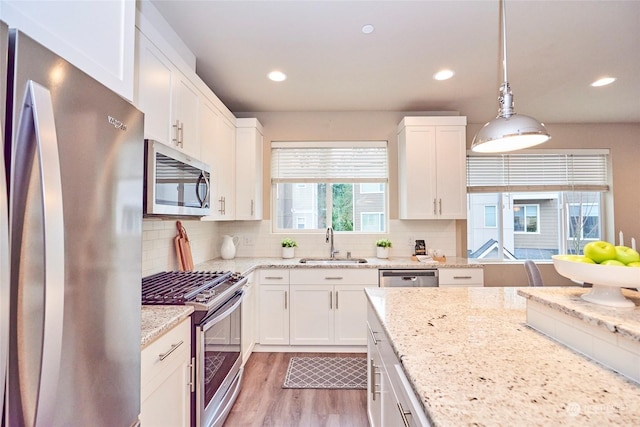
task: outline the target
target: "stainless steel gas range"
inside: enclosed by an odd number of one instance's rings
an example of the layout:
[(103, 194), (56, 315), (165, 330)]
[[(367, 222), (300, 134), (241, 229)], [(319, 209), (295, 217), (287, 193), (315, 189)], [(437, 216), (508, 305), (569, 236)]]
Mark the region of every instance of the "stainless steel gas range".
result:
[(195, 311), (192, 317), (192, 356), (195, 360), (195, 385), (192, 389), (192, 425), (201, 427), (222, 426), (239, 392), (242, 374), (241, 361), (241, 307), (243, 296), (243, 288), (247, 281), (245, 277), (237, 273), (225, 272), (162, 272), (142, 279), (142, 304), (151, 305), (192, 305)]

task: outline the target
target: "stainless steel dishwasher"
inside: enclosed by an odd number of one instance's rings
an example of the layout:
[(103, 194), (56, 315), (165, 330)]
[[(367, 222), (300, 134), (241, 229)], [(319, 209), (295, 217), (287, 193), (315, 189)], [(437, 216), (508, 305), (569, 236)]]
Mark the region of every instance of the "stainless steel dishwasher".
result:
[(428, 269), (379, 269), (379, 287), (438, 287), (438, 270), (435, 268), (430, 268)]

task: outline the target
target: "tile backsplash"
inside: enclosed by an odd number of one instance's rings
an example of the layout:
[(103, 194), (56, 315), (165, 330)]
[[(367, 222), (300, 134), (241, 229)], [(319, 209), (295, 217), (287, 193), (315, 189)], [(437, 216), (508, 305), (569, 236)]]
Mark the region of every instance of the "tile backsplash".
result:
[[(281, 257), (280, 241), (286, 237), (292, 237), (297, 243), (295, 257), (325, 257), (329, 255), (329, 246), (325, 241), (325, 233), (301, 234), (272, 233), (270, 220), (215, 222), (192, 220), (182, 220), (191, 242), (194, 265), (220, 256), (220, 249), (223, 235), (238, 236), (239, 240), (236, 257)], [(375, 241), (381, 238), (389, 238), (393, 245), (390, 251), (390, 257), (409, 257), (413, 252), (416, 238), (425, 240), (427, 248), (440, 249), (447, 255), (453, 256), (456, 252), (456, 228), (454, 220), (437, 220), (413, 221), (391, 220), (389, 224), (390, 233), (381, 234), (343, 234), (336, 232), (334, 236), (334, 247), (341, 252), (336, 256), (345, 257), (348, 251), (355, 257), (375, 257)], [(143, 277), (159, 272), (178, 269), (177, 259), (173, 240), (177, 234), (175, 220), (165, 220), (145, 219), (143, 223)]]

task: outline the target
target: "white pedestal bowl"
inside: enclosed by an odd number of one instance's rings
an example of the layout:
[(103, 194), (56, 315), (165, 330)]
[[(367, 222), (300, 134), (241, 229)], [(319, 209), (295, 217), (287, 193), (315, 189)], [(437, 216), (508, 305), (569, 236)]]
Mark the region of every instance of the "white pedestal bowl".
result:
[(578, 262), (560, 259), (558, 255), (552, 256), (555, 269), (561, 275), (565, 277), (578, 282), (589, 283), (593, 286), (589, 292), (582, 295), (582, 299), (591, 303), (620, 308), (632, 308), (636, 306), (632, 301), (624, 297), (620, 288), (636, 288), (640, 287), (640, 267), (611, 266)]

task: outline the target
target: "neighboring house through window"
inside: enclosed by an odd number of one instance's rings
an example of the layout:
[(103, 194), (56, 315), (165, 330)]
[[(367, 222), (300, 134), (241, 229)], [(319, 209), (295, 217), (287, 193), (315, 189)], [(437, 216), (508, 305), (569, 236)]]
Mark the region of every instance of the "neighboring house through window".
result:
[(514, 154), (485, 154), (469, 153), (467, 158), (469, 214), (467, 220), (468, 258), (497, 259), (525, 259), (548, 260), (556, 253), (582, 253), (582, 249), (588, 241), (603, 239), (603, 220), (606, 216), (607, 206), (612, 206), (612, 197), (609, 192), (610, 162), (608, 150), (524, 150)]

